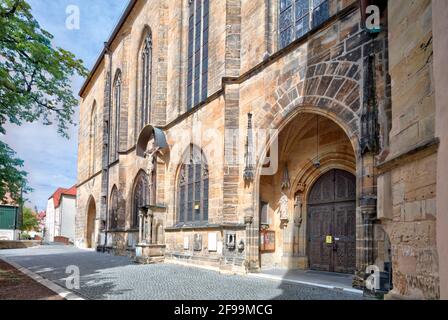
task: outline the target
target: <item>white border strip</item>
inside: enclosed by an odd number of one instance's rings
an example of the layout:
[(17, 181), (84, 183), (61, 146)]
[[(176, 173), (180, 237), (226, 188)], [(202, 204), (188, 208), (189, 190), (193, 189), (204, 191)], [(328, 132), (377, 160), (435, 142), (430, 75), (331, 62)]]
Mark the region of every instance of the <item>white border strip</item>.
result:
[(51, 281), (46, 279), (35, 273), (3, 257), (0, 257), (0, 260), (2, 260), (9, 264), (20, 271), (27, 276), (32, 279), (49, 289), (58, 295), (66, 300), (86, 300), (72, 292), (67, 290)]
[(303, 281), (284, 278), (278, 276), (263, 274), (249, 273), (248, 275), (249, 277), (267, 279), (271, 280), (284, 282), (296, 284), (301, 284), (316, 287), (325, 288), (327, 289), (343, 291), (355, 294), (362, 295), (363, 295), (363, 291), (355, 289), (349, 288), (338, 287), (330, 285), (319, 284), (319, 283)]

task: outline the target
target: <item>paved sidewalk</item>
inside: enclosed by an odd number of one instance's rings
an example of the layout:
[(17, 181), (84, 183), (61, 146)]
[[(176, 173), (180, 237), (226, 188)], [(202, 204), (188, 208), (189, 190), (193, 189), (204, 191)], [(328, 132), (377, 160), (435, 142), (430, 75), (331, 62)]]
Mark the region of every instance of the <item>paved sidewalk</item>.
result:
[(353, 288), (352, 284), (353, 280), (353, 275), (336, 273), (324, 272), (308, 270), (291, 270), (278, 268), (278, 269), (263, 270), (260, 274), (251, 274), (248, 276), (259, 278), (269, 279), (282, 281), (290, 283), (302, 284), (315, 286), (323, 288), (339, 290), (358, 294), (362, 295), (362, 291)]
[(79, 267), (81, 276), (80, 287), (75, 293), (87, 299), (112, 300), (132, 299), (143, 300), (269, 300), (275, 299), (290, 300), (356, 300), (363, 299), (362, 295), (300, 284), (294, 284), (266, 279), (255, 278), (247, 276), (233, 276), (220, 274), (214, 271), (172, 264), (146, 265), (136, 265), (128, 257), (120, 257), (67, 247), (57, 246), (44, 246), (35, 248), (15, 250), (0, 250), (0, 258), (4, 257), (65, 288), (67, 275), (65, 271), (68, 266), (74, 265)]

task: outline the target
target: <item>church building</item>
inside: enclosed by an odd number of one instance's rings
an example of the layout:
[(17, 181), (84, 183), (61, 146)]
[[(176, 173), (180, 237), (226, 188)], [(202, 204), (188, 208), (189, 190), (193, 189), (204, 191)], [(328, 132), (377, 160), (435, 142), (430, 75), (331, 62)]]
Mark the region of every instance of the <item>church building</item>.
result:
[(437, 122), (446, 120), (446, 67), (434, 68), (436, 59), (446, 65), (441, 52), (447, 52), (445, 23), (446, 2), (437, 0), (131, 0), (81, 90), (76, 229), (76, 246), (133, 257), (141, 263), (175, 262), (203, 266), (230, 273), (247, 273), (276, 268), (299, 269), (354, 274), (354, 287), (363, 288), (367, 268), (371, 265), (392, 276), (389, 298), (437, 299), (448, 293), (448, 270), (447, 249), (439, 244), (447, 241), (448, 215), (448, 170), (443, 167), (448, 157), (448, 127)]

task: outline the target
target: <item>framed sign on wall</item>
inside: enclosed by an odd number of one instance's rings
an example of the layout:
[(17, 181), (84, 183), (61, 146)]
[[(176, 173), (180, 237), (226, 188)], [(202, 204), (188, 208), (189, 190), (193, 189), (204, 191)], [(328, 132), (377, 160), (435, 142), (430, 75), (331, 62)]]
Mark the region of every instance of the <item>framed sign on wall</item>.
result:
[(276, 249), (275, 242), (275, 231), (267, 230), (262, 230), (260, 234), (260, 249), (261, 253), (271, 253), (275, 252), (275, 247)]

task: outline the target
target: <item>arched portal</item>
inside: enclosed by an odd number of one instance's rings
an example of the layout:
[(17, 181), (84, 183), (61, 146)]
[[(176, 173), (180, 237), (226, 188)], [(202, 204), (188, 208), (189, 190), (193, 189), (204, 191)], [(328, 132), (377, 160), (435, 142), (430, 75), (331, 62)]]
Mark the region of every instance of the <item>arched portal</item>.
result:
[[(332, 265), (320, 268), (311, 264), (310, 258), (312, 254), (323, 255), (309, 241), (309, 228), (322, 228), (309, 221), (309, 210), (315, 210), (308, 203), (313, 192), (313, 186), (321, 185), (320, 178), (332, 172), (343, 172), (350, 177), (350, 200), (351, 210), (350, 218), (353, 223), (350, 227), (356, 234), (356, 201), (359, 190), (356, 176), (357, 172), (357, 156), (353, 146), (353, 142), (342, 127), (332, 119), (320, 114), (310, 113), (301, 113), (292, 118), (278, 133), (277, 141), (271, 145), (266, 154), (271, 162), (261, 161), (266, 166), (277, 160), (278, 168), (274, 174), (261, 174), (262, 170), (258, 170), (256, 193), (258, 197), (255, 207), (259, 210), (254, 223), (259, 240), (259, 266), (263, 269), (279, 268), (300, 269), (312, 269), (352, 273), (355, 269), (356, 259), (356, 235), (349, 244), (353, 247), (352, 253), (355, 260), (344, 264), (344, 268)], [(326, 234), (318, 241), (326, 241), (331, 234)], [(334, 202), (334, 198), (330, 197), (325, 201)], [(331, 225), (335, 224), (331, 221), (323, 221)], [(273, 159), (273, 155), (277, 155), (278, 159)], [(278, 147), (278, 152), (272, 149)], [(330, 190), (335, 188), (329, 185)]]
[(314, 270), (344, 273), (354, 273), (356, 268), (356, 177), (350, 173), (342, 170), (333, 169), (322, 175), (312, 187), (308, 199), (308, 223), (307, 232), (309, 261), (310, 269)]
[(87, 225), (86, 244), (87, 248), (95, 248), (96, 242), (95, 228), (96, 214), (96, 204), (94, 199), (90, 198), (88, 207), (87, 216)]

